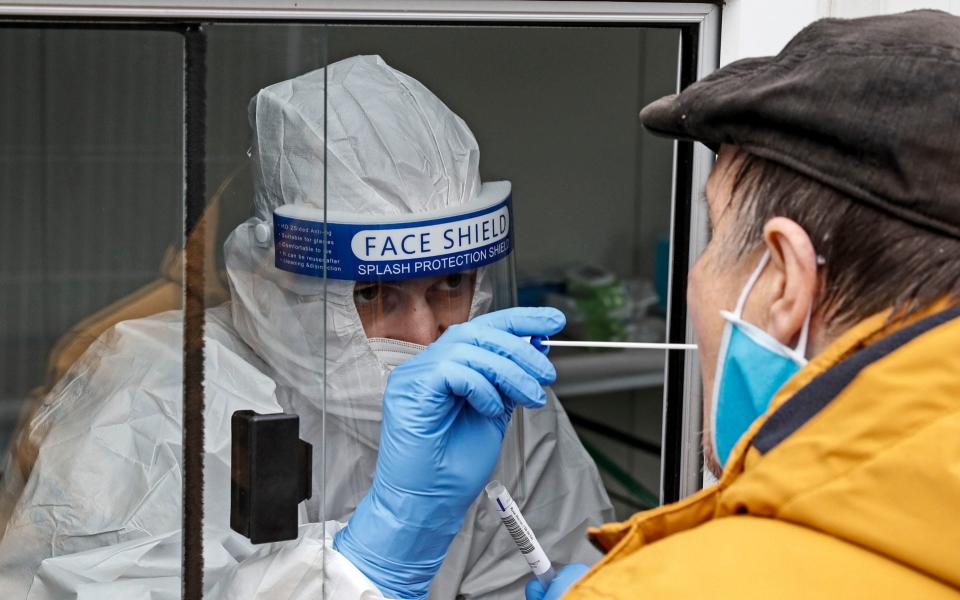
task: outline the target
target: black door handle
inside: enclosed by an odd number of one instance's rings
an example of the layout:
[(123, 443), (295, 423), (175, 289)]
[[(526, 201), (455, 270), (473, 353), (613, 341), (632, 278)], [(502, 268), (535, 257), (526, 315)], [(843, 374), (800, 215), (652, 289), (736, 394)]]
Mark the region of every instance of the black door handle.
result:
[(285, 413), (259, 414), (250, 410), (234, 411), (231, 423), (232, 434), (231, 471), (231, 502), (230, 527), (256, 544), (294, 539), (298, 536), (298, 503), (311, 497), (312, 465), (312, 445), (299, 438), (299, 415)]

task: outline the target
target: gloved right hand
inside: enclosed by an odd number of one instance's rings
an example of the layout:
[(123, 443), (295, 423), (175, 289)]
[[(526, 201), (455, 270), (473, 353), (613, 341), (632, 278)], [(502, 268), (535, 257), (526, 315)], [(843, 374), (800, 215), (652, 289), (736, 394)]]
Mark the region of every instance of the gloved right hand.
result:
[(572, 563), (565, 566), (560, 570), (547, 589), (544, 589), (540, 582), (534, 578), (529, 581), (525, 588), (525, 594), (526, 600), (559, 600), (566, 591), (577, 581), (586, 574), (589, 569), (588, 565), (577, 563)]
[(502, 441), (515, 404), (538, 409), (547, 402), (543, 386), (553, 382), (557, 374), (548, 359), (521, 336), (549, 336), (558, 333), (566, 323), (562, 313), (551, 308), (514, 308), (483, 315), (469, 322), (451, 327), (435, 342), (392, 372), (385, 393), (379, 452), (373, 484), (344, 529), (334, 538), (334, 546), (390, 598), (425, 598), (430, 583), (443, 561), (450, 543), (460, 528), (467, 510), (489, 479), (499, 456)]

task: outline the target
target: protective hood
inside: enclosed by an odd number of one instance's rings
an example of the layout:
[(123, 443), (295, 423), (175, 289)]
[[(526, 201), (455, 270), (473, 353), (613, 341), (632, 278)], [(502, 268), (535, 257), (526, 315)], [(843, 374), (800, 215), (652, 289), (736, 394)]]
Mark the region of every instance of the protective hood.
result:
[(478, 143), (466, 123), (418, 81), (388, 66), (379, 56), (355, 56), (261, 90), (249, 103), (249, 121), (253, 133), (252, 166), (254, 170), (256, 215), (266, 222), (276, 207), (289, 204), (301, 204), (324, 208), (324, 184), (329, 192), (328, 209), (373, 215), (401, 215), (463, 204), (476, 197), (480, 189)]

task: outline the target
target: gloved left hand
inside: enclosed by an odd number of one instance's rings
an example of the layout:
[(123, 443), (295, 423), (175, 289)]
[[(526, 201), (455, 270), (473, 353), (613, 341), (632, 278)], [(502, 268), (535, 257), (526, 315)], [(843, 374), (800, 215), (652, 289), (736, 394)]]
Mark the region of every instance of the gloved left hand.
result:
[(550, 308), (515, 308), (491, 313), (449, 328), (438, 340), (392, 372), (385, 393), (379, 453), (373, 484), (344, 529), (334, 538), (334, 546), (390, 598), (425, 599), (430, 583), (443, 561), (450, 543), (461, 527), (466, 512), (492, 473), (515, 404), (538, 409), (547, 402), (543, 386), (553, 382), (557, 374), (548, 359), (521, 336), (549, 336), (558, 333), (566, 323), (562, 313)]
[(546, 590), (537, 579), (533, 578), (525, 585), (525, 594), (526, 600), (559, 600), (568, 589), (588, 572), (589, 568), (587, 565), (579, 563), (573, 563), (565, 566), (560, 570)]

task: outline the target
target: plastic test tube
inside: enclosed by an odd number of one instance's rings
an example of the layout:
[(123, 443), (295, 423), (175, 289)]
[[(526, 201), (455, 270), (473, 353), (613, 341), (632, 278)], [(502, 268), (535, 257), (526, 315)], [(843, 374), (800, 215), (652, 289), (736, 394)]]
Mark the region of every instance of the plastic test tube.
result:
[(518, 547), (533, 573), (545, 590), (557, 574), (539, 542), (510, 495), (502, 484), (497, 480), (493, 480), (485, 488), (488, 497), (494, 505), (499, 517)]

